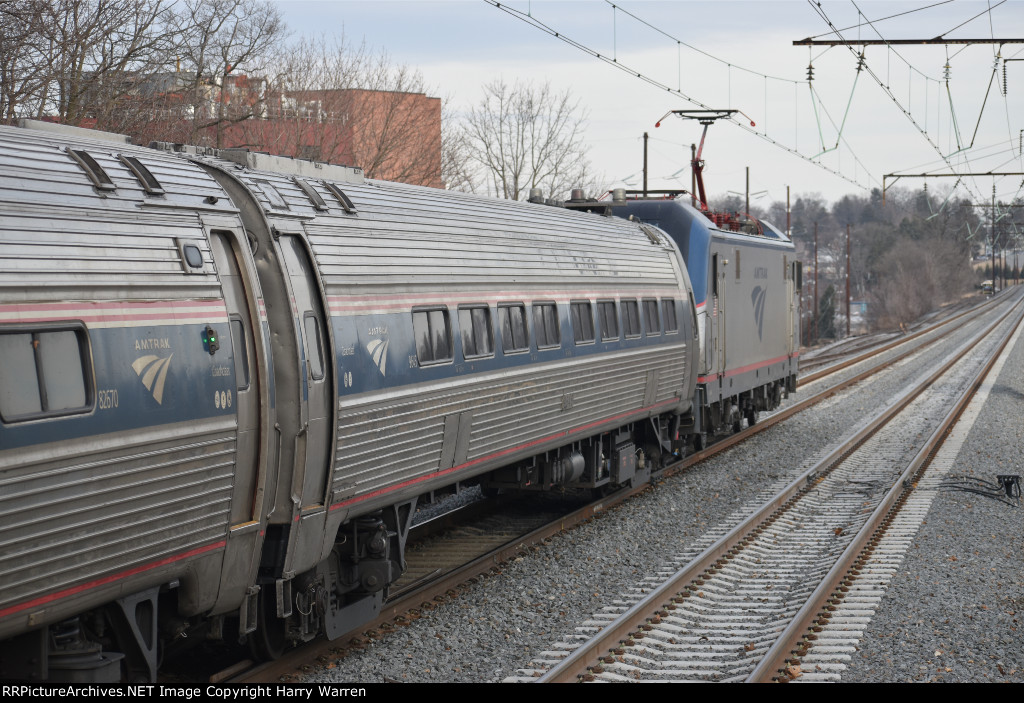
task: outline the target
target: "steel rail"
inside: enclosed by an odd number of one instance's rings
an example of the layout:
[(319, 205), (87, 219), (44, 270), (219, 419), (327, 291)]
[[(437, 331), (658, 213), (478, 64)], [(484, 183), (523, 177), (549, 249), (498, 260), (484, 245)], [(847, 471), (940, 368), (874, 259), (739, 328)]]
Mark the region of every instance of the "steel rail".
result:
[(813, 627), (824, 624), (828, 617), (823, 611), (834, 601), (843, 597), (835, 592), (842, 585), (850, 585), (850, 571), (870, 543), (877, 542), (884, 521), (887, 525), (914, 487), (914, 478), (926, 468), (1005, 349), (1011, 338), (1024, 320), (1024, 314), (1019, 314), (1017, 320), (1004, 335), (989, 358), (972, 380), (967, 390), (953, 406), (893, 485), (837, 561), (747, 679), (747, 683), (789, 680), (790, 676), (785, 673), (789, 665), (799, 665), (799, 659), (812, 646), (808, 634)]
[(949, 355), (948, 360), (921, 382), (908, 390), (860, 427), (855, 433), (816, 464), (796, 478), (773, 498), (664, 582), (574, 650), (537, 680), (541, 683), (565, 683), (579, 680), (596, 660), (607, 653), (613, 645), (627, 640), (661, 611), (664, 603), (684, 590), (685, 586), (703, 574), (710, 576), (709, 570), (733, 557), (741, 546), (777, 519), (788, 506), (882, 427), (957, 363), (963, 355), (986, 338), (1022, 303), (1019, 299), (1011, 308), (982, 332)]
[[(996, 303), (996, 299), (989, 299), (962, 312), (938, 322), (923, 329), (880, 346), (872, 348), (840, 363), (803, 376), (799, 379), (798, 388), (856, 364), (907, 342), (911, 341), (954, 322), (967, 314), (979, 312)], [(942, 335), (943, 336), (950, 333), (952, 329)]]

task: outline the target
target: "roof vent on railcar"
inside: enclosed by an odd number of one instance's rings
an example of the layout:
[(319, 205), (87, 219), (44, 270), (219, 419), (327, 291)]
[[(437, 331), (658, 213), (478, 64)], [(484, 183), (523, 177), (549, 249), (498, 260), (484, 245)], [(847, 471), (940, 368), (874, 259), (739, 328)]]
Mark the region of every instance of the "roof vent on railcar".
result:
[(337, 185), (329, 181), (324, 180), (322, 183), (335, 197), (341, 205), (344, 211), (348, 214), (356, 214), (357, 211), (352, 201)]
[(154, 195), (164, 195), (165, 191), (160, 183), (148, 168), (136, 157), (123, 154), (118, 154), (119, 160), (126, 165), (140, 183), (147, 194)]
[(96, 189), (100, 191), (112, 191), (116, 190), (116, 186), (110, 177), (98, 162), (87, 152), (83, 150), (77, 150), (70, 147), (66, 147), (66, 153), (81, 167)]
[(304, 193), (313, 205), (315, 210), (320, 211), (327, 211), (329, 209), (324, 200), (307, 181), (297, 176), (292, 178), (296, 184)]

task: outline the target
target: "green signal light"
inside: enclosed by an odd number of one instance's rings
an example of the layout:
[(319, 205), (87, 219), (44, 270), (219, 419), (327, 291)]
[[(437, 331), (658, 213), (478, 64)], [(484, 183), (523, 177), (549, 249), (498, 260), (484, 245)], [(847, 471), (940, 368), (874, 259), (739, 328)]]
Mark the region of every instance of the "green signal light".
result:
[(202, 337), (203, 342), (208, 352), (213, 356), (219, 348), (219, 344), (214, 329), (209, 325), (207, 325), (203, 332)]

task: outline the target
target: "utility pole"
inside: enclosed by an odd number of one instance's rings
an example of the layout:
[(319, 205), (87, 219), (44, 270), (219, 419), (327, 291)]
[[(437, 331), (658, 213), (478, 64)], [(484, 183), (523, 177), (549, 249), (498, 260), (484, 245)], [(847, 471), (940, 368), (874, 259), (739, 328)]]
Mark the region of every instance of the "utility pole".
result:
[(820, 325), (818, 320), (819, 314), (818, 277), (819, 270), (818, 257), (818, 224), (816, 221), (814, 224), (814, 318), (813, 322), (814, 330), (814, 341), (817, 342), (818, 338)]
[(847, 240), (846, 281), (846, 337), (850, 336), (851, 325), (850, 324), (851, 310), (850, 275), (851, 255), (850, 232), (849, 222), (846, 227)]
[(745, 201), (745, 213), (749, 215), (750, 209), (749, 205), (750, 191), (750, 182), (749, 173), (750, 169), (748, 165), (746, 168), (746, 188), (745, 192), (746, 196)]
[(991, 229), (991, 245), (990, 258), (992, 277), (994, 285), (997, 279), (995, 269), (996, 256), (995, 249), (995, 244), (996, 240), (995, 235), (996, 205), (996, 187), (993, 180), (992, 190)]
[(790, 187), (791, 186), (787, 185), (787, 227), (786, 232), (787, 236), (792, 237), (791, 230), (791, 219), (790, 196)]

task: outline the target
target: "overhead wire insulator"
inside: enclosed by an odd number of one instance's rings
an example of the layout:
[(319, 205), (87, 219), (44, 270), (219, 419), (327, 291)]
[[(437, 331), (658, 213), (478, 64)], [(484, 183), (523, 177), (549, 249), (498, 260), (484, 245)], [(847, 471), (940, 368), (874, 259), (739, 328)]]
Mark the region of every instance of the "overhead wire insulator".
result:
[(812, 83), (814, 76), (813, 64), (809, 64), (807, 68), (807, 81)]
[(943, 75), (945, 81), (949, 81), (951, 77), (951, 67), (948, 61), (943, 68)]
[(856, 70), (859, 72), (865, 68), (866, 64), (865, 54), (863, 50), (858, 57), (857, 65)]
[(1003, 88), (1002, 93), (1005, 98), (1007, 95), (1007, 71), (1006, 62), (1004, 59), (1003, 64)]

